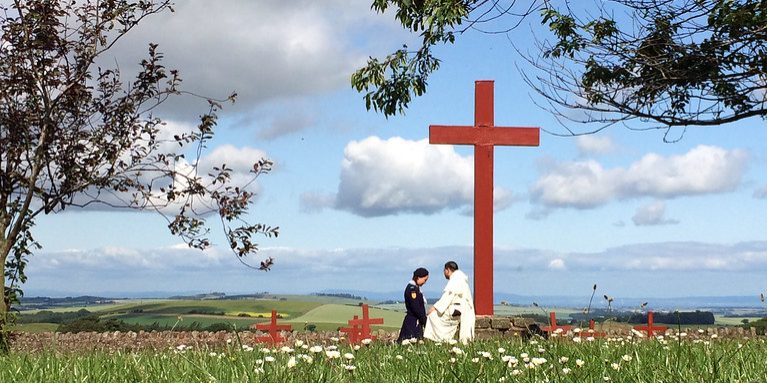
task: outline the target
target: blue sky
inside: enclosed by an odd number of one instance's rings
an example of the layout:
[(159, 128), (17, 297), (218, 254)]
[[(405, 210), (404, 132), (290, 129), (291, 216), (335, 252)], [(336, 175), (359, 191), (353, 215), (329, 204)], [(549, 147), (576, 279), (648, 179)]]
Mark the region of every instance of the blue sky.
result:
[[(534, 23), (505, 37), (468, 32), (454, 46), (437, 50), (444, 63), (431, 78), (427, 94), (413, 101), (405, 115), (388, 118), (365, 110), (363, 99), (349, 86), (349, 75), (370, 56), (380, 56), (414, 40), (387, 15), (372, 14), (366, 1), (274, 1), (180, 2), (175, 13), (155, 16), (120, 43), (104, 64), (118, 63), (127, 74), (151, 41), (158, 42), (166, 57), (166, 65), (180, 69), (187, 90), (215, 97), (238, 91), (239, 100), (222, 111), (217, 135), (206, 154), (208, 161), (221, 160), (243, 169), (263, 154), (275, 161), (275, 170), (257, 181), (258, 198), (249, 219), (281, 227), (280, 238), (260, 240), (261, 257), (275, 256), (275, 266), (268, 274), (244, 268), (224, 246), (194, 252), (169, 233), (162, 218), (148, 212), (72, 211), (38, 220), (35, 235), (44, 248), (29, 260), (27, 295), (157, 291), (246, 293), (259, 291), (306, 293), (330, 289), (400, 291), (416, 267), (426, 266), (436, 277), (445, 261), (454, 259), (471, 274), (473, 162), (471, 148), (427, 145), (429, 124), (472, 124), (474, 80), (495, 79), (495, 121), (498, 126), (539, 126), (551, 132), (563, 132), (554, 117), (534, 105), (534, 93), (522, 80), (519, 70), (530, 71), (508, 40), (529, 51), (533, 30), (539, 38), (546, 35)], [(759, 118), (719, 127), (688, 129), (679, 143), (663, 143), (664, 130), (636, 131), (616, 126), (592, 135), (565, 138), (543, 132), (538, 148), (497, 147), (495, 153), (495, 227), (496, 291), (532, 295), (589, 295), (595, 282), (603, 294), (638, 298), (706, 295), (757, 295), (766, 290), (767, 250), (765, 207), (767, 203), (767, 131)], [(205, 109), (199, 99), (181, 97), (168, 103), (161, 112), (175, 130), (188, 126)], [(435, 277), (425, 287), (427, 294), (438, 295), (444, 281)], [(222, 233), (213, 232), (213, 242), (224, 243)]]

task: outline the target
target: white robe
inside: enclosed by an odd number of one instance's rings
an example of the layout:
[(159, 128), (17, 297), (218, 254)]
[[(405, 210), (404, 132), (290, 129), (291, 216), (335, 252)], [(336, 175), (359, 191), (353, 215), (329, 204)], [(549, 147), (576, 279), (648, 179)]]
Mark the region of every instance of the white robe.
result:
[[(451, 275), (440, 299), (432, 306), (436, 309), (428, 316), (424, 333), (424, 337), (433, 341), (442, 342), (455, 338), (456, 331), (460, 328), (459, 335), (459, 340), (465, 344), (474, 338), (475, 314), (472, 296), (468, 281), (468, 276), (460, 270), (455, 270)], [(456, 309), (462, 313), (459, 317), (453, 317), (452, 314)]]

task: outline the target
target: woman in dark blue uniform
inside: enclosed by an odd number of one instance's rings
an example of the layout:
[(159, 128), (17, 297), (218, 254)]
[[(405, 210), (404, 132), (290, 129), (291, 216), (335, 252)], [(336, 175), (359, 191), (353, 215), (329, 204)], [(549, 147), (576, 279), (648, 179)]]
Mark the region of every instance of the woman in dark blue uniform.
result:
[(426, 324), (426, 312), (425, 308), (426, 302), (420, 288), (428, 279), (428, 270), (424, 268), (419, 268), (414, 271), (412, 279), (405, 288), (404, 295), (405, 304), (407, 312), (405, 317), (399, 334), (398, 341), (400, 344), (403, 340), (412, 338), (419, 339), (423, 338), (423, 329)]

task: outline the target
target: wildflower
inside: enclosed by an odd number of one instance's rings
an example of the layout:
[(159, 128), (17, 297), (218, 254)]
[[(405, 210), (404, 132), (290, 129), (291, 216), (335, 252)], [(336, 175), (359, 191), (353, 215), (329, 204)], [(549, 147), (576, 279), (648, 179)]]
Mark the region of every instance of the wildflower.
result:
[(537, 352), (541, 354), (545, 353), (546, 350), (544, 348), (540, 348), (536, 351), (539, 351)]
[(591, 342), (592, 342), (596, 339), (592, 336), (590, 336), (586, 338), (586, 341)]
[(256, 367), (254, 370), (255, 373), (257, 374), (261, 374), (265, 372), (265, 370), (261, 367)]
[(620, 364), (616, 363), (611, 363), (611, 368), (617, 371), (618, 370), (620, 370)]
[(255, 364), (259, 366), (264, 364), (264, 360), (262, 359), (256, 359), (255, 362)]
[(608, 376), (603, 376), (603, 380), (606, 382), (611, 380), (612, 379)]
[(458, 343), (458, 341), (454, 339), (451, 339), (446, 342), (450, 345), (454, 345)]
[[(509, 356), (508, 359), (504, 360), (504, 362), (506, 362), (508, 367), (511, 368), (516, 367), (516, 366), (518, 363), (518, 359), (512, 356)], [(504, 358), (506, 358), (505, 356)]]
[(339, 338), (335, 337), (331, 337), (330, 340), (334, 342), (338, 342), (339, 340)]
[(316, 353), (321, 353), (323, 350), (322, 346), (316, 345), (318, 346), (313, 346), (309, 348), (309, 352)]
[(232, 339), (230, 338), (229, 337), (226, 341), (227, 344), (231, 344), (232, 343)]
[(516, 375), (520, 375), (522, 372), (521, 370), (515, 369), (511, 371), (511, 375), (516, 376)]
[(353, 354), (351, 353), (345, 353), (344, 356), (345, 359), (349, 360), (353, 360), (355, 358)]
[(303, 359), (306, 363), (311, 364), (313, 362), (313, 358), (312, 357), (308, 355), (302, 355), (304, 354), (298, 356)]
[(411, 341), (410, 339), (403, 339), (401, 343), (404, 346), (410, 345)]
[(629, 362), (633, 359), (631, 355), (625, 354), (627, 355), (623, 355), (622, 358), (623, 361)]
[(336, 350), (339, 348), (335, 345), (331, 345), (326, 347), (327, 350)]
[(473, 358), (470, 360), (474, 363), (478, 363), (479, 362), (479, 358), (475, 358), (477, 357)]
[(450, 353), (457, 354), (455, 355), (460, 355), (464, 354), (463, 350), (457, 347), (453, 347), (450, 351)]
[(402, 360), (405, 358), (401, 355), (397, 355), (394, 357), (398, 360)]
[(372, 343), (372, 339), (368, 338), (361, 340), (361, 344), (368, 345)]
[(295, 350), (287, 346), (283, 346), (280, 350), (281, 352), (286, 353), (291, 353)]
[(354, 345), (353, 350), (357, 351), (360, 350), (361, 346), (359, 345)]
[(217, 355), (217, 353), (215, 352), (211, 352), (210, 351), (209, 356), (214, 357), (218, 356)]
[(715, 333), (710, 336), (712, 338), (710, 339), (714, 339), (718, 338), (718, 335)]
[(241, 346), (243, 351), (250, 352), (254, 350), (254, 348), (250, 346), (247, 345), (243, 345)]
[(520, 356), (522, 358), (528, 358), (529, 355), (526, 353), (521, 353)]
[(582, 338), (580, 337), (575, 337), (572, 339), (574, 343), (580, 343), (582, 340)]
[(287, 363), (287, 367), (290, 368), (292, 368), (296, 366), (297, 362), (295, 357), (291, 356), (288, 361)]
[(532, 364), (539, 366), (546, 363), (548, 361), (544, 358), (532, 358)]
[(561, 358), (560, 356), (559, 362), (563, 364), (568, 362), (569, 360), (570, 359), (566, 356), (562, 356)]
[(346, 370), (350, 372), (355, 370), (356, 368), (356, 366), (352, 365), (343, 365), (343, 366)]
[(264, 361), (270, 363), (274, 362), (275, 360), (275, 358), (271, 356), (266, 356), (265, 358), (264, 356)]
[(562, 369), (562, 373), (565, 375), (569, 374), (571, 371), (571, 369), (566, 367)]
[(483, 357), (483, 358), (491, 360), (492, 358), (492, 354), (490, 352), (482, 351), (478, 353)]
[(449, 360), (449, 361), (451, 364), (456, 363), (456, 359), (453, 357), (452, 356)]
[(301, 340), (296, 340), (294, 344), (295, 347), (299, 348), (303, 346), (304, 344), (305, 343)]
[(580, 328), (575, 328), (571, 331), (573, 331), (573, 333), (578, 334), (583, 330)]
[(325, 353), (327, 358), (332, 359), (340, 358), (340, 353), (339, 351), (331, 350), (326, 350)]
[(272, 351), (268, 348), (261, 348), (259, 351), (266, 354), (268, 354)]
[(506, 349), (501, 347), (497, 349), (498, 353), (501, 354), (505, 353), (506, 351)]
[(583, 367), (585, 363), (584, 361), (580, 359), (576, 359), (575, 363), (577, 367)]
[(503, 377), (499, 378), (498, 382), (504, 382), (506, 381), (506, 377)]

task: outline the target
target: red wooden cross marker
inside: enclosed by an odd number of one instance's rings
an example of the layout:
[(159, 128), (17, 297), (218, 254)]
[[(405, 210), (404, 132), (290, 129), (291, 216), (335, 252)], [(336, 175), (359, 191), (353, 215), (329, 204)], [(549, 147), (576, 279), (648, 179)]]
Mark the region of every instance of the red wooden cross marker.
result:
[(664, 334), (668, 327), (666, 326), (654, 326), (653, 312), (649, 311), (647, 315), (647, 326), (634, 326), (633, 328), (638, 331), (646, 331), (648, 336), (648, 337), (652, 337), (656, 330)]
[(556, 316), (555, 312), (550, 312), (549, 315), (550, 322), (549, 326), (545, 326), (541, 329), (546, 332), (553, 333), (557, 331), (555, 330), (561, 329), (563, 333), (566, 333), (572, 329), (572, 325), (566, 325), (558, 326), (556, 322)]
[(474, 291), (476, 315), (493, 315), (493, 173), (494, 145), (523, 146), (539, 146), (540, 129), (527, 127), (494, 127), (494, 81), (475, 81), (475, 119), (474, 126), (452, 126), (430, 125), (429, 130), (429, 139), (431, 144), (467, 144), (474, 145), (474, 261)]
[(349, 328), (342, 328), (341, 331), (349, 334), (349, 341), (352, 343), (356, 343), (365, 339), (375, 339), (375, 337), (371, 335), (371, 331), (370, 324), (383, 324), (384, 322), (383, 318), (369, 318), (369, 308), (367, 304), (362, 304), (362, 317), (360, 320), (356, 315), (352, 320), (348, 320)]
[[(339, 328), (339, 331), (345, 333), (350, 343), (355, 344), (362, 340), (360, 339), (361, 333), (361, 327), (359, 324), (355, 324), (348, 327)], [(358, 315), (354, 315), (352, 320), (348, 323), (358, 323)]]
[(269, 324), (257, 324), (256, 327), (259, 330), (264, 331), (268, 331), (269, 336), (259, 337), (257, 339), (258, 342), (263, 342), (275, 344), (281, 343), (283, 340), (279, 332), (283, 330), (288, 331), (292, 331), (291, 325), (277, 325), (277, 310), (272, 310), (271, 316), (271, 320)]
[(595, 323), (594, 319), (590, 319), (589, 322), (589, 327), (587, 332), (588, 336), (595, 337), (605, 337), (607, 333), (603, 332), (600, 332), (595, 330)]

